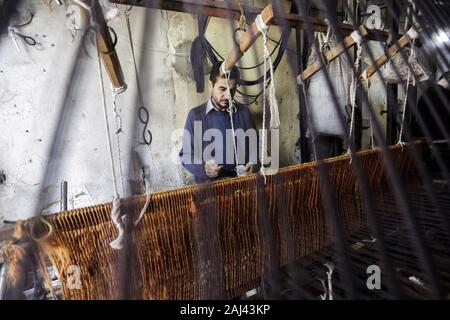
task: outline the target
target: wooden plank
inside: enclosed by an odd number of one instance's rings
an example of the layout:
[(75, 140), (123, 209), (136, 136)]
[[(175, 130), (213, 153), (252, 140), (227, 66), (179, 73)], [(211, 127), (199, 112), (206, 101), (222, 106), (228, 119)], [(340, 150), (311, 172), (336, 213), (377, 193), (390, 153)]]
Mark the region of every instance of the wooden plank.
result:
[[(106, 71), (115, 90), (119, 93), (124, 91), (127, 87), (119, 59), (115, 50), (113, 41), (111, 37), (109, 29), (100, 6), (98, 0), (92, 0), (83, 6), (80, 6), (86, 14), (90, 16), (93, 11), (95, 15), (94, 18), (98, 25), (99, 29), (97, 33), (98, 44), (101, 55), (101, 59)], [(92, 8), (92, 10), (87, 10), (88, 6)]]
[(375, 63), (368, 67), (364, 73), (363, 71), (363, 76), (365, 72), (367, 76), (367, 78), (369, 78), (380, 68), (384, 65), (393, 57), (403, 48), (407, 46), (410, 42), (410, 38), (409, 36), (405, 34), (405, 35), (401, 37), (398, 41), (398, 43), (393, 42), (395, 43), (387, 50), (386, 54), (384, 54), (378, 57), (375, 61)]
[(98, 43), (101, 54), (101, 58), (105, 68), (107, 72), (111, 82), (115, 90), (121, 92), (125, 90), (127, 86), (124, 77), (120, 62), (113, 44), (107, 23), (106, 22), (102, 11), (99, 5), (98, 5), (98, 1), (94, 1), (98, 6), (96, 19), (100, 25), (100, 29), (98, 35), (99, 43)]
[[(110, 0), (111, 3), (144, 7), (149, 8), (189, 13), (214, 17), (224, 18), (234, 20), (239, 20), (241, 12), (239, 7), (226, 1), (221, 2), (213, 2), (205, 0), (114, 0)], [(326, 32), (328, 27), (327, 23), (319, 19), (313, 17), (309, 17), (305, 20), (301, 19), (298, 14), (281, 12), (274, 10), (274, 18), (271, 25), (285, 26), (286, 25), (295, 28), (307, 29), (310, 23), (316, 32)], [(385, 42), (388, 38), (388, 33), (383, 31), (375, 30), (368, 30), (367, 39)], [(250, 20), (254, 19), (263, 9), (259, 7), (245, 7), (245, 11), (246, 17)], [(345, 37), (355, 30), (353, 25), (348, 24), (338, 23), (338, 27)], [(400, 38), (400, 35), (396, 35), (396, 38)]]
[[(239, 46), (235, 46), (227, 57), (225, 61), (225, 70), (231, 70), (236, 63), (241, 59), (244, 54), (253, 44), (261, 34), (258, 29), (256, 22), (253, 22), (251, 25), (241, 38)], [(270, 25), (274, 17), (273, 8), (270, 3), (261, 13), (262, 20), (266, 25)], [(222, 70), (220, 70), (221, 75), (223, 76)]]
[[(342, 54), (346, 50), (352, 47), (356, 44), (355, 40), (350, 36), (349, 36), (344, 39), (343, 45), (339, 44), (327, 52), (326, 52), (324, 57), (327, 61), (326, 62), (328, 63), (334, 60)], [(321, 64), (319, 60), (317, 60), (305, 69), (297, 78), (297, 82), (300, 84), (308, 79), (318, 72), (321, 68)], [(369, 34), (367, 30), (362, 24), (359, 29), (361, 36), (365, 37)]]

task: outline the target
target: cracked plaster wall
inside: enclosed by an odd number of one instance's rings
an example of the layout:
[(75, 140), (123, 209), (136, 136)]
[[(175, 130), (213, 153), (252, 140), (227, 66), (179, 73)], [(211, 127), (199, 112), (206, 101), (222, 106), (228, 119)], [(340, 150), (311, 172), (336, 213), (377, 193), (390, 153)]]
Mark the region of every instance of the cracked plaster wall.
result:
[[(35, 14), (31, 23), (19, 30), (25, 34), (33, 36), (39, 44), (32, 48), (19, 41), (20, 54), (6, 32), (0, 37), (0, 169), (3, 178), (0, 187), (0, 226), (4, 220), (11, 221), (28, 218), (39, 212), (58, 212), (60, 205), (60, 181), (68, 181), (68, 209), (111, 201), (113, 193), (112, 180), (102, 108), (96, 52), (90, 39), (83, 40), (79, 33), (74, 35), (66, 28), (64, 7), (54, 7), (51, 13), (41, 1), (24, 2), (23, 10), (30, 10)], [(192, 15), (134, 7), (130, 14), (144, 103), (149, 113), (149, 127), (154, 137), (150, 147), (142, 143), (143, 124), (139, 122), (137, 93), (134, 69), (124, 15), (120, 15), (110, 21), (118, 36), (117, 51), (128, 86), (127, 91), (117, 97), (117, 108), (122, 121), (122, 131), (119, 135), (121, 168), (116, 166), (119, 194), (124, 195), (159, 191), (178, 187), (189, 181), (189, 177), (175, 160), (180, 139), (173, 133), (182, 128), (188, 111), (208, 99), (207, 85), (204, 93), (197, 93), (189, 59), (191, 41), (197, 36), (197, 20)], [(275, 76), (282, 126), (280, 132), (280, 159), (282, 166), (298, 162), (295, 144), (299, 138), (298, 117), (298, 100), (294, 74), (288, 62), (296, 57), (287, 52)], [(221, 54), (226, 55), (232, 47), (232, 29), (227, 21), (211, 18), (206, 34), (207, 38)], [(242, 61), (242, 65), (253, 65), (262, 58), (262, 41), (258, 40), (255, 49), (250, 50)], [(112, 96), (107, 76), (103, 72), (110, 125), (114, 129), (114, 116), (112, 112)], [(262, 116), (261, 99), (250, 108), (259, 127)], [(116, 148), (116, 136), (111, 133), (115, 161), (120, 158)], [(280, 35), (278, 28), (271, 28), (270, 36), (277, 40)], [(252, 80), (257, 73), (244, 72), (243, 76)], [(296, 48), (292, 31), (290, 48)], [(145, 176), (146, 191), (143, 189), (142, 172)], [(250, 88), (250, 92), (257, 92), (260, 88)], [(205, 82), (209, 70), (205, 66)]]

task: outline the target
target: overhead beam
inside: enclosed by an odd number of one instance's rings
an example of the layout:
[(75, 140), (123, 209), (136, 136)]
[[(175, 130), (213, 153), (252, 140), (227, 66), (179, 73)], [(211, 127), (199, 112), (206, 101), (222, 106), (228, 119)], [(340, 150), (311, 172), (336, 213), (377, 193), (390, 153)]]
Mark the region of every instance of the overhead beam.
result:
[(363, 72), (361, 77), (364, 81), (364, 77), (369, 78), (376, 73), (376, 71), (386, 64), (391, 59), (397, 55), (400, 51), (400, 50), (404, 48), (411, 43), (412, 37), (409, 33), (410, 31), (407, 33), (398, 40), (398, 42), (394, 42), (391, 47), (387, 50), (385, 54), (383, 54), (376, 58), (375, 62), (367, 68), (365, 72)]
[[(245, 32), (240, 41), (239, 46), (235, 46), (226, 59), (224, 66), (225, 70), (231, 70), (235, 65), (242, 57), (247, 50), (248, 50), (261, 34), (255, 21), (251, 25), (249, 29)], [(274, 17), (273, 8), (270, 3), (261, 13), (262, 22), (267, 26), (270, 25)], [(223, 77), (224, 74), (222, 68), (220, 72)]]
[[(343, 44), (339, 43), (324, 54), (326, 64), (330, 63), (337, 58), (346, 50), (354, 46), (356, 43), (355, 39), (351, 36), (348, 36), (344, 39)], [(297, 78), (297, 83), (300, 84), (307, 80), (318, 72), (319, 72), (322, 67), (321, 61), (315, 61), (302, 72)], [(367, 30), (362, 24), (359, 29), (359, 32), (362, 37), (366, 37), (368, 34)]]
[[(197, 14), (207, 16), (223, 18), (235, 20), (239, 20), (241, 13), (240, 7), (223, 1), (223, 3), (206, 0), (110, 0), (111, 3), (126, 5), (139, 6), (149, 8)], [(274, 18), (271, 23), (274, 25), (305, 29), (311, 24), (315, 32), (326, 32), (328, 27), (327, 23), (319, 19), (312, 17), (307, 17), (308, 21), (302, 20), (298, 14), (281, 12), (274, 10)], [(368, 30), (367, 39), (385, 42), (388, 38), (388, 33), (383, 31), (375, 30)], [(262, 12), (264, 8), (256, 7), (245, 7), (245, 14), (248, 20), (252, 20), (260, 13)], [(345, 37), (354, 31), (354, 26), (349, 24), (338, 23), (338, 27)], [(402, 37), (399, 34), (397, 38)]]

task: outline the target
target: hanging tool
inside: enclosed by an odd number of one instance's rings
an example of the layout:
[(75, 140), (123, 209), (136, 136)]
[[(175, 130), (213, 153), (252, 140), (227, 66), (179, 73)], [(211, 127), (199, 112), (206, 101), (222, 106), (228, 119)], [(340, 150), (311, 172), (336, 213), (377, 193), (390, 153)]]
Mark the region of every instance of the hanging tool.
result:
[(31, 46), (33, 46), (37, 43), (35, 39), (31, 37), (18, 32), (11, 26), (9, 26), (8, 29), (9, 36), (11, 37), (19, 53), (21, 52), (20, 48), (18, 44), (17, 39), (18, 38), (22, 39), (25, 43)]

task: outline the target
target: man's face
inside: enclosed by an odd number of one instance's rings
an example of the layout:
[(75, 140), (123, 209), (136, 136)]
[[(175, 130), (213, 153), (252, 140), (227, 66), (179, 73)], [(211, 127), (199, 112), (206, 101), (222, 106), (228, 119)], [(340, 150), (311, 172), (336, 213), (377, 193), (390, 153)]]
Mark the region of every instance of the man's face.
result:
[(227, 80), (224, 78), (218, 77), (214, 85), (209, 80), (209, 88), (211, 92), (211, 95), (213, 102), (218, 109), (222, 110), (226, 110), (229, 106), (229, 100), (233, 97), (236, 90), (237, 84), (235, 80), (230, 79), (228, 82), (231, 93), (231, 97), (227, 85)]

